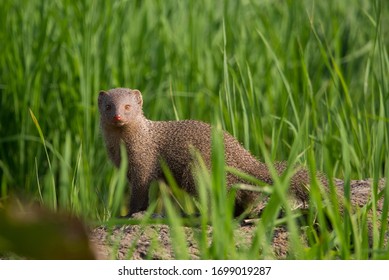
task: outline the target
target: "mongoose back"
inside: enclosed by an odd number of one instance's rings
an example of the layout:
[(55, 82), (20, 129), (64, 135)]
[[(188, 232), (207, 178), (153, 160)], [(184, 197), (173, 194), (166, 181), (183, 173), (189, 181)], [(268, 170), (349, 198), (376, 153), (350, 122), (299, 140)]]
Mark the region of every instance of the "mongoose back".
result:
[[(193, 161), (193, 157), (189, 147), (193, 146), (201, 155), (209, 168), (211, 159), (211, 126), (203, 122), (193, 120), (171, 121), (151, 121), (144, 116), (142, 108), (143, 103), (141, 91), (124, 88), (117, 88), (106, 91), (100, 91), (98, 99), (98, 103), (101, 119), (101, 127), (109, 157), (118, 168), (120, 164), (120, 142), (124, 143), (128, 157), (128, 179), (130, 186), (130, 199), (128, 216), (139, 211), (145, 210), (148, 206), (148, 199), (149, 187), (152, 182), (164, 178), (160, 164), (161, 158), (167, 164), (180, 187), (190, 194), (196, 195), (196, 190), (191, 168)], [(253, 176), (266, 183), (272, 184), (273, 180), (266, 165), (255, 158), (232, 136), (228, 132), (223, 132), (224, 138), (226, 165), (233, 167)], [(306, 201), (308, 196), (305, 186), (309, 184), (310, 179), (308, 173), (305, 169), (299, 169), (291, 179), (291, 193), (300, 199)], [(236, 193), (235, 212), (239, 214), (258, 197), (256, 192), (240, 190)], [(227, 187), (240, 183), (246, 183), (233, 174), (227, 174)], [(283, 163), (279, 163), (274, 165), (280, 175), (287, 166)]]

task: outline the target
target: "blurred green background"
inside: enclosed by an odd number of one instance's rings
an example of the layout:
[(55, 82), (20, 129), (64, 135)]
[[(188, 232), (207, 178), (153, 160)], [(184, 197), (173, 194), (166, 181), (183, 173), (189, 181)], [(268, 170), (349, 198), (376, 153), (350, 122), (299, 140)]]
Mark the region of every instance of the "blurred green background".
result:
[[(118, 183), (123, 184), (107, 157), (100, 134), (97, 104), (98, 90), (116, 87), (138, 88), (143, 94), (145, 115), (152, 120), (195, 119), (211, 122), (220, 122), (225, 129), (235, 136), (258, 158), (263, 157), (259, 143), (264, 143), (272, 159), (305, 163), (307, 148), (313, 151), (317, 167), (331, 176), (343, 178), (383, 177), (388, 153), (389, 63), (388, 54), (389, 32), (389, 4), (384, 0), (274, 1), (215, 1), (207, 0), (185, 1), (79, 1), (1, 0), (0, 6), (0, 198), (4, 199), (14, 194), (31, 197), (54, 209), (63, 209), (88, 218), (103, 220), (110, 216)], [(291, 147), (296, 138), (299, 157), (289, 158)]]

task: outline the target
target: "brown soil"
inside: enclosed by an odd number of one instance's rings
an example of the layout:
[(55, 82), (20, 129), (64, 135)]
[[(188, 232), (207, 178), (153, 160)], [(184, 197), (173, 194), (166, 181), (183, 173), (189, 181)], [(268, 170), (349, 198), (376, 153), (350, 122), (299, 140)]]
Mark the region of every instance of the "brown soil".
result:
[[(90, 233), (90, 239), (99, 259), (160, 259), (165, 260), (178, 258), (175, 255), (170, 236), (170, 230), (168, 225), (160, 224), (147, 226), (133, 225), (118, 226), (113, 228), (101, 227), (93, 229)], [(353, 180), (351, 183), (351, 200), (353, 205), (361, 207), (367, 203), (371, 194), (371, 180)], [(279, 227), (274, 230), (273, 241), (273, 253), (268, 257), (279, 259), (283, 259), (287, 257), (288, 249), (288, 231), (283, 227)], [(251, 221), (239, 227), (234, 231), (236, 243), (238, 249), (250, 246), (254, 235), (255, 225)], [(201, 259), (198, 246), (194, 235), (201, 230), (195, 227), (185, 227), (184, 229), (187, 240), (186, 244), (189, 252), (190, 259)], [(343, 181), (337, 179), (335, 183), (341, 192), (343, 188)], [(211, 240), (212, 231), (212, 227), (208, 226), (208, 240)], [(377, 207), (379, 212), (382, 211), (382, 199)], [(383, 188), (385, 181), (381, 180), (379, 186)], [(137, 217), (141, 217), (143, 213), (139, 213)]]

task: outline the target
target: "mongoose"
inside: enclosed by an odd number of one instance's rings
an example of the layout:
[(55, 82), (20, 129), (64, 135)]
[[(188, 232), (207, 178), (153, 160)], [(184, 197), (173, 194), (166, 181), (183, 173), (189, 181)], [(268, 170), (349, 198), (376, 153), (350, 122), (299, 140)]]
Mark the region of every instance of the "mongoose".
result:
[[(148, 206), (148, 195), (150, 183), (155, 180), (163, 179), (163, 173), (159, 163), (162, 158), (170, 169), (179, 186), (190, 194), (196, 195), (196, 189), (191, 168), (193, 159), (190, 147), (192, 146), (200, 152), (205, 163), (210, 167), (211, 155), (211, 126), (204, 122), (192, 120), (172, 121), (151, 121), (144, 116), (142, 108), (143, 100), (140, 90), (121, 88), (116, 88), (106, 91), (100, 91), (98, 99), (98, 103), (101, 119), (101, 127), (109, 157), (118, 168), (120, 164), (120, 142), (122, 141), (125, 145), (128, 156), (128, 179), (130, 186), (130, 199), (128, 216), (139, 211), (145, 210)], [(223, 132), (224, 138), (226, 165), (233, 167), (253, 176), (268, 184), (272, 184), (273, 180), (266, 165), (255, 158), (232, 136), (228, 132)], [(308, 171), (300, 168), (291, 179), (291, 193), (301, 199), (307, 201), (308, 195), (305, 186), (309, 184), (309, 178)], [(240, 190), (236, 193), (235, 212), (239, 214), (258, 197), (256, 192)], [(245, 183), (239, 177), (227, 173), (227, 187), (240, 183)], [(287, 166), (283, 163), (279, 163), (274, 165), (280, 175)]]

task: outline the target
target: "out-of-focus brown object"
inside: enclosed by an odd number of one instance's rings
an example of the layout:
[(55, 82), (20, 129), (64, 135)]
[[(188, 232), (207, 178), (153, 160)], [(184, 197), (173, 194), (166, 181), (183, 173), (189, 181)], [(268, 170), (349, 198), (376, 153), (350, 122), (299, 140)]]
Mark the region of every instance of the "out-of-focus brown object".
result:
[(52, 211), (35, 204), (28, 206), (24, 203), (20, 204), (18, 200), (12, 199), (12, 200), (0, 206), (0, 253), (12, 253), (22, 258), (33, 259), (48, 259), (67, 260), (72, 259), (76, 260), (83, 259), (96, 259), (90, 245), (85, 227), (80, 219), (68, 214), (56, 213)]

